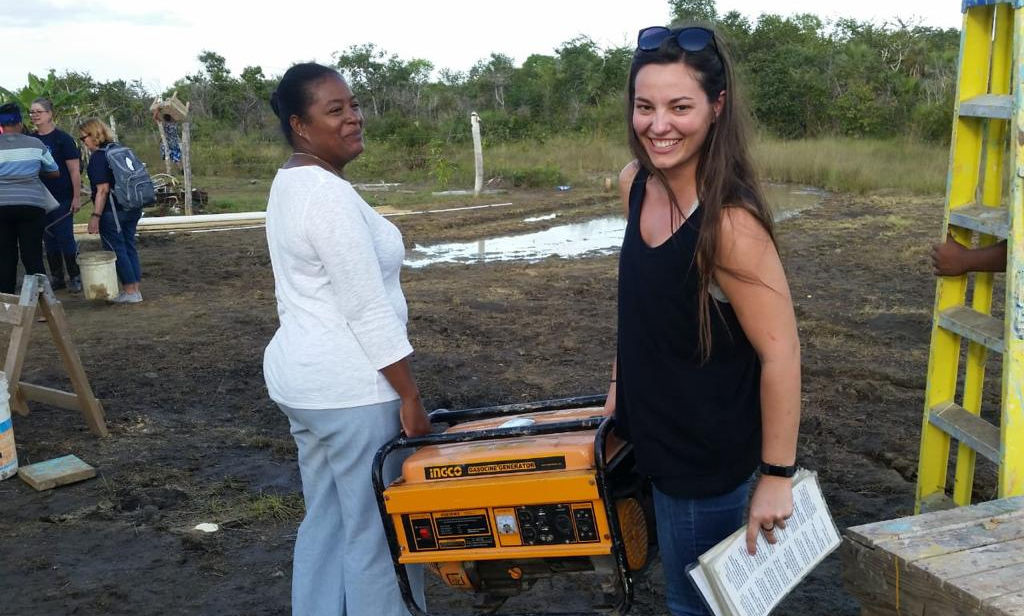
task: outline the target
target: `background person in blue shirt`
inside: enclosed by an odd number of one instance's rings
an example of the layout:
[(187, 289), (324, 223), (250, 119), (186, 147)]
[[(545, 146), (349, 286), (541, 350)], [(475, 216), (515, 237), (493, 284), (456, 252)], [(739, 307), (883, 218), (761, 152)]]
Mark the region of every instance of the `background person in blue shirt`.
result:
[[(80, 191), (81, 179), (80, 152), (73, 137), (55, 126), (52, 102), (46, 98), (37, 98), (30, 105), (29, 116), (36, 129), (34, 136), (44, 143), (60, 168), (60, 176), (54, 179), (43, 178), (44, 184), (59, 204), (58, 208), (46, 214), (46, 224), (43, 235), (46, 255), (50, 270), (51, 285), (54, 290), (68, 288), (73, 292), (80, 292), (82, 288), (80, 273), (77, 261), (78, 247), (73, 235), (73, 214), (81, 208)], [(65, 283), (65, 263), (68, 279)]]
[(55, 178), (59, 173), (58, 167), (46, 146), (36, 138), (23, 134), (23, 121), (20, 107), (15, 103), (0, 105), (0, 192), (0, 293), (14, 293), (16, 288), (18, 256), (20, 255), (26, 274), (45, 274), (42, 253), (42, 237), (46, 209), (52, 205), (53, 199), (40, 180), (40, 176)]

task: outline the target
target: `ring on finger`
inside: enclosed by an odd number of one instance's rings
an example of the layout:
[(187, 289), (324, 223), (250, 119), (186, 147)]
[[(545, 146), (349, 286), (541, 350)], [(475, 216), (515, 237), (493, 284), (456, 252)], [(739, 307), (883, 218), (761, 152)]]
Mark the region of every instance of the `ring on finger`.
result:
[(775, 526), (774, 522), (771, 526), (767, 527), (766, 527), (762, 525), (761, 528), (764, 532), (772, 532), (775, 530)]

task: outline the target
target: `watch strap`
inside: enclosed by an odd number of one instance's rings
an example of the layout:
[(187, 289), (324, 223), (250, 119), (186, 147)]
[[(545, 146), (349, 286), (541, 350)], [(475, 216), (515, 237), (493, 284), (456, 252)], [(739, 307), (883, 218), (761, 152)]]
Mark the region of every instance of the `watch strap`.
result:
[(759, 466), (759, 471), (762, 475), (766, 475), (789, 478), (793, 477), (797, 469), (796, 465), (785, 466), (773, 465), (762, 461)]

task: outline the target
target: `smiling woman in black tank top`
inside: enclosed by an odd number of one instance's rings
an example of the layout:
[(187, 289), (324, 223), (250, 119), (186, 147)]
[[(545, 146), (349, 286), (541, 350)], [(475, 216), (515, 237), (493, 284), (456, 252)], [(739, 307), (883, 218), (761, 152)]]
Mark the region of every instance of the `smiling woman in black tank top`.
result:
[[(659, 541), (667, 583), (668, 605), (673, 614), (705, 614), (704, 608), (686, 578), (685, 566), (746, 521), (748, 550), (753, 554), (758, 531), (773, 543), (775, 526), (783, 527), (792, 510), (792, 484), (786, 475), (795, 464), (800, 408), (800, 351), (792, 302), (775, 241), (772, 220), (750, 163), (745, 129), (728, 52), (713, 31), (703, 27), (642, 29), (630, 71), (627, 116), (633, 160), (620, 173), (620, 187), (628, 222), (620, 256), (617, 354), (605, 411), (615, 414), (618, 433), (635, 444), (638, 468), (653, 480)], [(744, 521), (753, 473), (760, 466), (766, 473), (757, 478)]]

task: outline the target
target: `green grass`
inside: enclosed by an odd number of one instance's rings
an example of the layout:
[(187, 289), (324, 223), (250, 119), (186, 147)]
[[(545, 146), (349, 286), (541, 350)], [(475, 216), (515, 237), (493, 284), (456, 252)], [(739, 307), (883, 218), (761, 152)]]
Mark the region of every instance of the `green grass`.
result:
[(948, 147), (905, 140), (867, 140), (843, 138), (823, 138), (810, 140), (786, 141), (761, 137), (754, 146), (754, 156), (763, 178), (775, 181), (811, 185), (838, 192), (865, 193), (884, 190), (893, 190), (917, 194), (942, 194), (945, 189)]
[[(835, 138), (789, 141), (760, 136), (753, 145), (754, 156), (763, 180), (811, 185), (834, 191), (864, 194), (877, 191), (894, 191), (915, 194), (942, 194), (945, 187), (948, 147), (903, 139), (881, 140)], [(484, 160), (485, 178), (500, 178), (500, 185), (551, 188), (559, 184), (599, 187), (606, 178), (614, 178), (631, 157), (623, 137), (564, 135), (537, 141), (485, 145)], [(474, 172), (472, 144), (438, 145), (416, 149), (392, 143), (369, 141), (365, 153), (346, 168), (347, 178), (356, 183), (403, 182), (403, 192), (364, 192), (369, 203), (399, 207), (447, 202), (453, 198), (430, 194), (434, 191), (472, 188)], [(193, 186), (209, 192), (209, 213), (260, 211), (265, 209), (270, 182), (289, 152), (283, 143), (230, 132), (204, 140), (193, 149)], [(156, 172), (162, 172), (155, 135), (146, 133), (125, 139)], [(89, 205), (75, 217), (76, 222), (88, 222)]]

